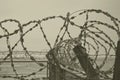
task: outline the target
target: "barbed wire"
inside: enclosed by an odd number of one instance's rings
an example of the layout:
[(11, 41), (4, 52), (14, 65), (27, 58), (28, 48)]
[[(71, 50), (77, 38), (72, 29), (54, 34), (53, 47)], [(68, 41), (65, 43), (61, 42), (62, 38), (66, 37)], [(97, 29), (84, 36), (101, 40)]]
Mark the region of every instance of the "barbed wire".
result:
[[(64, 65), (62, 66), (67, 66), (67, 68), (71, 69), (73, 72), (73, 70), (75, 71), (76, 70), (75, 66), (71, 66), (74, 65), (75, 65), (75, 60), (71, 65), (71, 63), (75, 56), (74, 51), (73, 53), (73, 49), (76, 45), (80, 44), (85, 47), (87, 52), (88, 50), (88, 54), (91, 54), (90, 51), (92, 47), (95, 51), (95, 57), (92, 61), (93, 65), (96, 65), (96, 70), (98, 70), (101, 76), (101, 77), (108, 78), (112, 78), (108, 75), (111, 75), (113, 71), (113, 64), (108, 70), (104, 71), (102, 71), (102, 69), (105, 65), (110, 54), (111, 53), (114, 54), (115, 54), (116, 50), (116, 44), (117, 40), (112, 40), (112, 37), (99, 27), (97, 27), (98, 25), (103, 26), (108, 28), (108, 30), (113, 30), (115, 33), (116, 36), (119, 32), (119, 25), (120, 21), (116, 18), (115, 18), (108, 13), (101, 10), (90, 9), (88, 10), (82, 10), (72, 13), (69, 20), (70, 21), (70, 25), (77, 27), (81, 29), (81, 32), (77, 38), (68, 37), (71, 39), (60, 41), (55, 47), (56, 49), (54, 55), (56, 55), (57, 58), (60, 64)], [(94, 13), (98, 14), (99, 13), (103, 14), (109, 18), (114, 25), (112, 25), (108, 23), (103, 22), (103, 21), (94, 20), (90, 20), (88, 17), (89, 14), (90, 16), (90, 13)], [(80, 25), (73, 21), (76, 18), (84, 14), (85, 14), (86, 14), (86, 21), (85, 21), (83, 26)], [(105, 57), (102, 62), (101, 64), (97, 63), (99, 54), (101, 54), (100, 48), (103, 48), (104, 50)], [(88, 43), (90, 42), (88, 38), (92, 39), (94, 43), (92, 44)], [(79, 67), (77, 67), (78, 70), (81, 74), (80, 68), (80, 63), (77, 64)], [(79, 14), (75, 16), (72, 14), (75, 14), (77, 13)], [(92, 29), (97, 29), (94, 31), (92, 31)], [(103, 35), (104, 36), (106, 37), (104, 39)], [(88, 47), (85, 45), (88, 44)], [(114, 52), (112, 53), (112, 49)], [(71, 27), (66, 27), (69, 28)], [(68, 58), (65, 57), (67, 56)], [(101, 36), (102, 34), (103, 36)], [(74, 56), (72, 55), (74, 54)], [(108, 39), (105, 39), (106, 38)]]
[[(0, 39), (5, 38), (6, 38), (6, 42), (9, 53), (6, 55), (0, 63), (1, 63), (2, 66), (2, 63), (10, 57), (12, 70), (15, 74), (15, 76), (0, 76), (0, 77), (5, 78), (13, 78), (21, 80), (27, 80), (26, 78), (36, 74), (41, 71), (45, 69), (47, 66), (42, 63), (39, 63), (35, 58), (35, 57), (30, 54), (29, 51), (25, 45), (24, 36), (33, 31), (35, 28), (39, 27), (40, 31), (44, 35), (42, 36), (45, 40), (45, 41), (50, 49), (50, 50), (53, 49), (55, 50), (54, 53), (48, 53), (49, 56), (47, 57), (50, 57), (50, 55), (54, 55), (54, 57), (52, 57), (55, 61), (59, 63), (58, 65), (61, 67), (61, 66), (72, 71), (76, 71), (80, 73), (81, 74), (85, 75), (81, 69), (81, 67), (79, 63), (77, 62), (78, 60), (76, 57), (76, 56), (73, 51), (73, 49), (76, 45), (80, 44), (86, 49), (88, 56), (89, 54), (89, 59), (94, 67), (95, 66), (96, 66), (96, 70), (99, 72), (102, 77), (106, 78), (112, 78), (108, 76), (113, 73), (112, 67), (113, 69), (113, 66), (111, 66), (108, 70), (104, 71), (102, 69), (105, 65), (109, 56), (110, 56), (110, 53), (115, 54), (116, 48), (116, 42), (118, 41), (111, 39), (113, 38), (98, 26), (103, 26), (110, 30), (114, 31), (116, 33), (115, 35), (120, 32), (119, 29), (120, 20), (112, 16), (107, 12), (102, 11), (102, 10), (91, 9), (87, 9), (85, 10), (81, 10), (71, 13), (66, 13), (68, 14), (64, 17), (65, 16), (54, 16), (46, 17), (40, 20), (36, 20), (30, 21), (24, 24), (21, 24), (20, 21), (13, 19), (8, 19), (1, 21), (0, 22), (0, 28), (3, 30), (4, 34), (2, 35), (0, 35)], [(27, 75), (21, 76), (18, 74), (16, 68), (15, 70), (15, 66), (14, 61), (12, 56), (13, 56), (14, 49), (19, 45), (17, 44), (21, 44), (22, 47), (25, 52), (25, 54), (29, 56), (31, 60), (35, 62), (38, 66), (42, 67), (37, 71)], [(44, 22), (48, 21), (49, 20), (56, 19), (58, 18), (64, 21), (64, 22), (59, 31), (56, 38), (53, 47), (51, 44), (48, 39), (46, 34), (44, 30), (44, 26), (40, 25)], [(113, 25), (110, 24), (102, 21), (96, 20), (91, 20), (89, 16), (92, 14), (90, 13), (103, 14), (102, 16), (107, 16)], [(17, 29), (10, 33), (10, 32), (2, 25), (6, 23), (9, 22), (17, 24), (18, 29)], [(72, 34), (69, 30), (70, 26), (75, 27), (76, 27), (80, 30), (80, 34), (79, 32), (78, 37), (74, 37), (70, 34)], [(82, 26), (73, 21), (78, 17), (85, 14), (85, 21), (83, 25)], [(15, 34), (19, 34), (19, 40), (12, 46), (11, 47), (11, 42), (9, 38), (14, 35), (17, 35)], [(98, 62), (98, 58), (101, 53), (101, 49), (104, 50), (103, 52), (105, 56), (105, 57), (100, 65)], [(31, 24), (35, 24), (33, 26), (26, 31), (25, 32), (23, 31), (24, 29), (25, 28)], [(95, 58), (91, 58), (91, 52), (95, 52), (94, 53)], [(67, 33), (68, 39), (64, 39), (64, 38)], [(114, 53), (111, 52), (114, 51)], [(91, 39), (92, 41), (89, 40)], [(93, 30), (94, 28), (94, 32)]]

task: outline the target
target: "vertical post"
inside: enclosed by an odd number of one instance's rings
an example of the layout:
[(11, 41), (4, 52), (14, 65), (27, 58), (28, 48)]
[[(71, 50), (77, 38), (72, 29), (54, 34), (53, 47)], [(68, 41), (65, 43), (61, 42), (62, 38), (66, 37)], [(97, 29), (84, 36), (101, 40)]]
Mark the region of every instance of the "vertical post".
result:
[(87, 80), (99, 80), (99, 75), (98, 74), (90, 62), (88, 58), (88, 56), (85, 50), (86, 49), (81, 46), (82, 45), (77, 45), (77, 47), (76, 45), (74, 49), (73, 47), (73, 50), (75, 53), (81, 65), (81, 66), (85, 72), (87, 76)]
[[(116, 50), (116, 55), (115, 55), (114, 73), (113, 73), (113, 80), (120, 80), (120, 38), (117, 44), (117, 50)], [(120, 35), (120, 34), (119, 34)], [(120, 37), (120, 36), (119, 37)]]
[(64, 70), (60, 68), (60, 67), (56, 65), (56, 80), (65, 80), (65, 75)]
[(54, 49), (53, 49), (49, 51), (47, 55), (46, 55), (49, 61), (49, 80), (65, 80), (64, 77), (65, 77), (64, 74), (64, 70), (62, 69), (61, 68), (58, 61), (54, 55)]
[(51, 63), (49, 63), (49, 80), (56, 80), (56, 75), (55, 77), (56, 74), (55, 65)]
[(48, 60), (49, 66), (49, 80), (56, 80), (56, 79), (55, 76), (56, 78), (55, 73), (56, 75), (55, 66), (55, 61), (52, 54), (53, 54), (54, 50), (53, 48), (52, 50), (50, 50), (46, 56)]

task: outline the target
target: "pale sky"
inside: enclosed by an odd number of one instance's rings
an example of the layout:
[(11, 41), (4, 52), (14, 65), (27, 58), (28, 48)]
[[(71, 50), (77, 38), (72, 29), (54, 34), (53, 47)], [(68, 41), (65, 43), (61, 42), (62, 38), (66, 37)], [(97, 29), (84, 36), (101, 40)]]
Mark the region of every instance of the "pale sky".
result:
[[(111, 15), (120, 19), (120, 0), (0, 0), (0, 21), (1, 21), (5, 19), (16, 19), (20, 21), (21, 23), (25, 23), (31, 20), (36, 20), (44, 18), (42, 17), (62, 15), (65, 16), (67, 12), (69, 12), (71, 13), (78, 10), (85, 9), (92, 9), (90, 8), (97, 9), (101, 9), (110, 13)], [(40, 32), (36, 30), (31, 33), (31, 36), (28, 36), (28, 38), (26, 38), (26, 45), (29, 49), (30, 50), (37, 50), (44, 49), (48, 48), (48, 47), (44, 41)], [(61, 22), (58, 20), (51, 22), (45, 24), (46, 27), (47, 25), (46, 32), (49, 35), (47, 36), (51, 42), (52, 43), (53, 43), (55, 39), (59, 29), (62, 25)], [(5, 50), (7, 49), (3, 40), (0, 40), (0, 50)], [(10, 30), (14, 28), (11, 27), (8, 27)], [(16, 40), (17, 39), (13, 38), (13, 43), (15, 39)], [(19, 50), (19, 47), (18, 49), (15, 50)], [(76, 32), (74, 31), (73, 31), (74, 33)]]

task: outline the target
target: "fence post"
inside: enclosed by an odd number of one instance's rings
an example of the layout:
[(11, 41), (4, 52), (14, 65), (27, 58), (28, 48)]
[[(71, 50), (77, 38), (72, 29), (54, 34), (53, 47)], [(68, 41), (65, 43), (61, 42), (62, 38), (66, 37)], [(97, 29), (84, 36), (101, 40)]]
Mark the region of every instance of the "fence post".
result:
[(54, 55), (54, 49), (51, 49), (46, 56), (47, 56), (47, 57), (49, 61), (49, 80), (65, 80), (65, 78), (64, 73), (65, 75), (63, 68), (62, 70), (58, 61)]
[(51, 63), (49, 63), (49, 80), (56, 80), (56, 75), (55, 77), (56, 73), (55, 65)]
[(74, 47), (73, 50), (75, 53), (78, 59), (80, 64), (81, 64), (81, 66), (85, 72), (87, 76), (87, 80), (99, 80), (99, 75), (98, 74), (90, 62), (88, 58), (88, 56), (85, 50), (85, 48), (84, 48), (80, 45), (78, 45)]
[[(113, 80), (120, 80), (120, 38), (117, 44), (117, 47), (115, 59), (114, 70), (113, 76)], [(120, 37), (120, 36), (119, 35), (119, 37)]]

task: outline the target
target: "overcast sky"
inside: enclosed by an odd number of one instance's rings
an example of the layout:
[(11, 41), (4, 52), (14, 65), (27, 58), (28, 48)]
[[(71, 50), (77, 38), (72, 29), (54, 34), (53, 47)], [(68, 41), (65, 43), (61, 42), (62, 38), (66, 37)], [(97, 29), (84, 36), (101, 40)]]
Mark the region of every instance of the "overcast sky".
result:
[[(90, 9), (92, 8), (97, 9), (101, 9), (108, 12), (112, 15), (120, 19), (120, 0), (0, 0), (0, 21), (1, 21), (5, 19), (16, 19), (20, 21), (21, 23), (25, 23), (31, 20), (35, 20), (42, 19), (44, 17), (56, 15), (66, 15), (67, 12), (72, 12), (83, 9)], [(44, 43), (43, 45), (41, 42), (41, 38), (35, 35), (39, 35), (39, 32), (35, 31), (31, 32), (32, 36), (26, 39), (29, 41), (26, 41), (26, 46), (29, 47), (30, 50), (38, 50), (48, 48), (44, 46), (47, 45)], [(52, 41), (54, 40), (56, 35), (54, 36), (52, 35), (57, 33), (59, 32), (54, 32), (57, 28), (58, 30), (60, 29), (56, 27), (52, 28), (51, 27), (53, 24), (47, 23), (47, 27), (48, 26), (51, 26), (46, 28), (48, 29), (46, 31), (49, 35), (48, 36), (51, 42)], [(4, 44), (2, 40), (0, 40), (0, 50), (4, 50), (5, 48)], [(59, 26), (59, 22), (55, 21), (57, 22), (54, 22), (55, 25)], [(12, 29), (12, 27), (9, 27), (9, 29)], [(41, 34), (40, 36), (42, 36)], [(2, 44), (4, 45), (1, 45)]]

